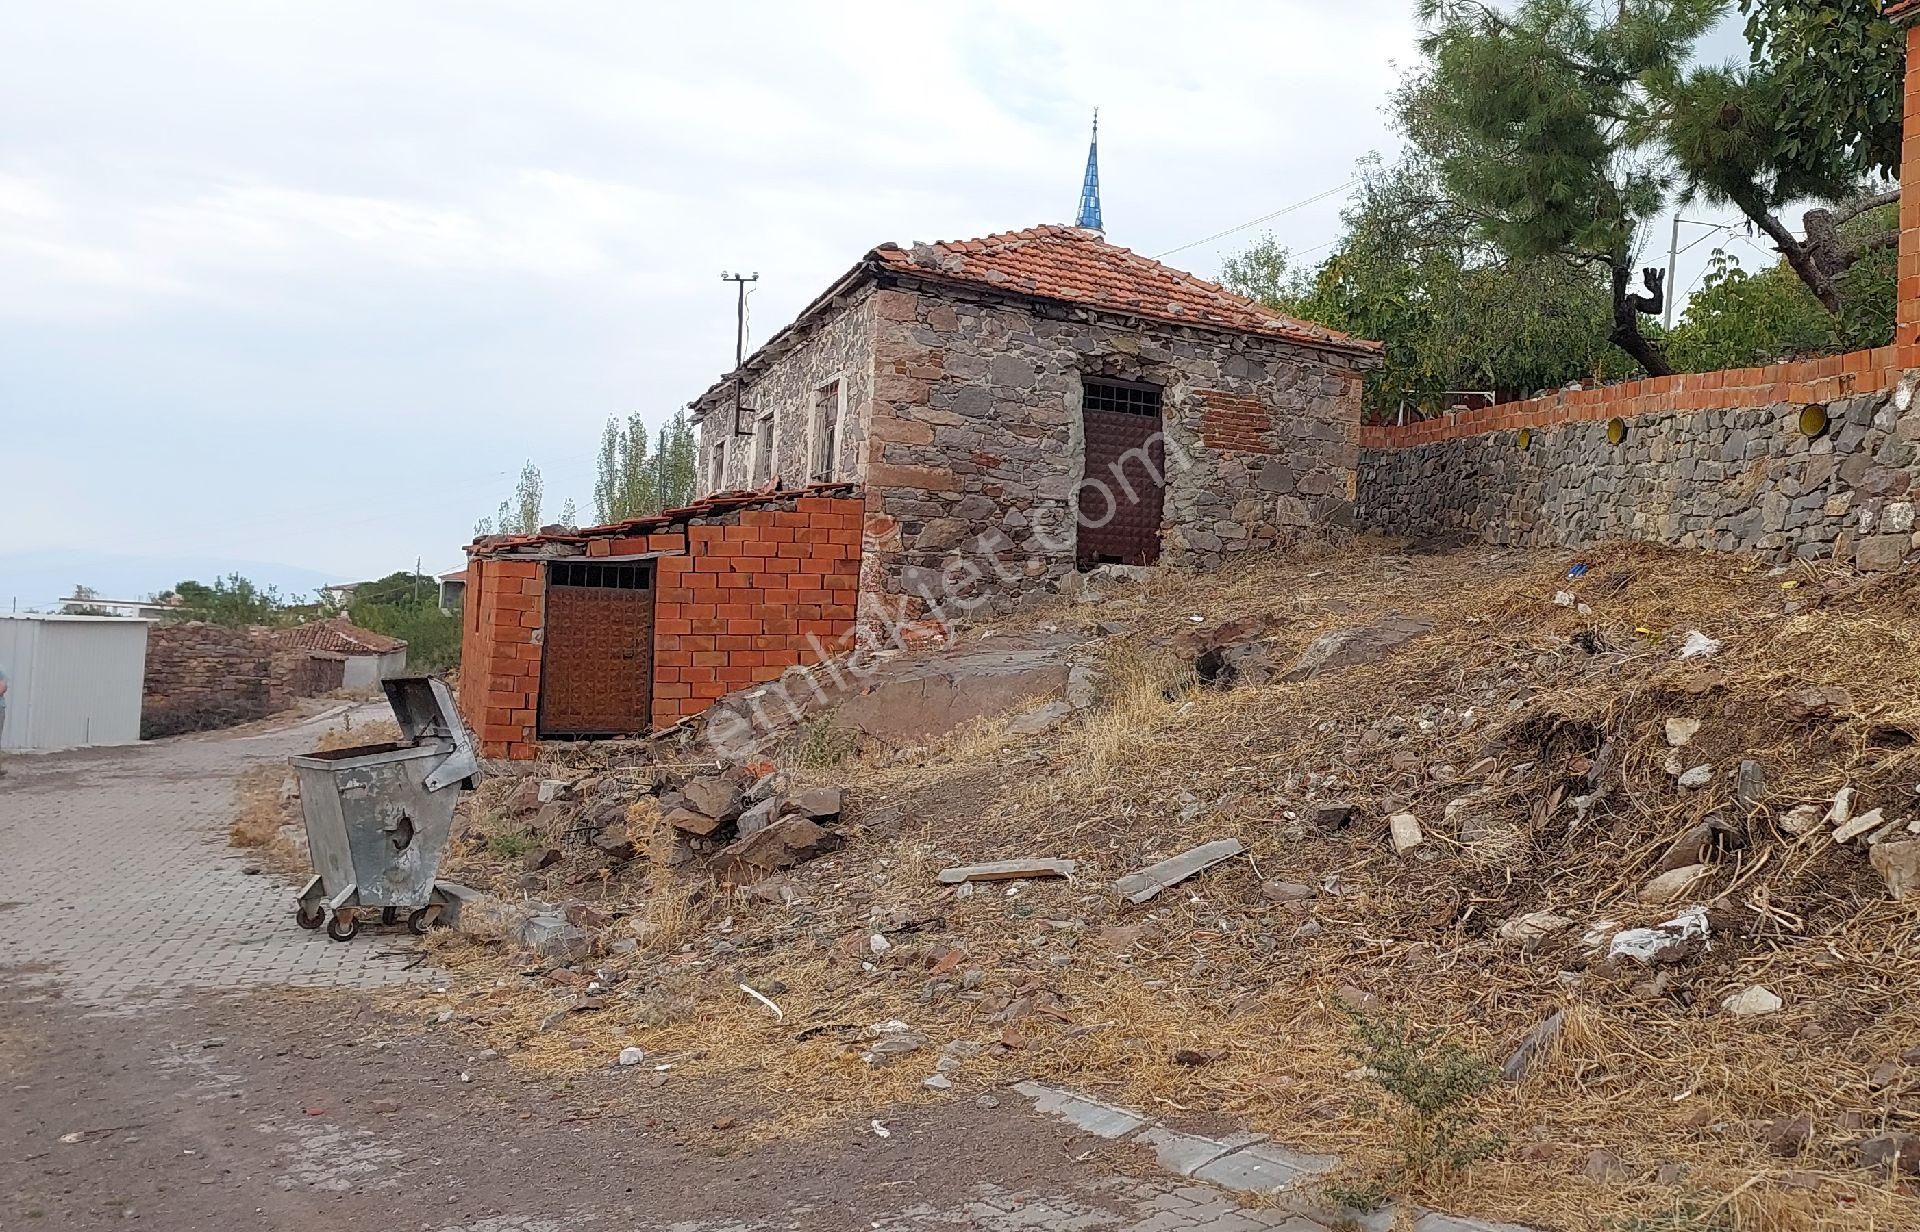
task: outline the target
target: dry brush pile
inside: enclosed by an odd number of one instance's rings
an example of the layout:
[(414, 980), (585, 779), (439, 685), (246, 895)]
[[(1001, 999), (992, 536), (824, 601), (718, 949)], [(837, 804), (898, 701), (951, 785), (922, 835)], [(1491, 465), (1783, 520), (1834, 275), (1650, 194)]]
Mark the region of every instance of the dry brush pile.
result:
[[(728, 1138), (774, 1135), (904, 1100), (953, 1098), (1023, 1075), (1061, 1081), (1168, 1116), (1216, 1114), (1349, 1161), (1343, 1184), (1383, 1176), (1416, 1201), (1553, 1227), (1805, 1229), (1920, 1225), (1896, 1152), (1920, 1115), (1915, 904), (1894, 900), (1864, 845), (1908, 842), (1920, 775), (1920, 585), (1619, 544), (1587, 555), (1470, 552), (1417, 557), (1372, 547), (1317, 561), (1260, 563), (1228, 576), (1169, 576), (1023, 619), (1086, 632), (1103, 697), (1091, 714), (1035, 738), (985, 723), (928, 748), (864, 753), (810, 730), (789, 784), (847, 787), (842, 849), (742, 889), (723, 889), (639, 808), (628, 861), (577, 843), (538, 871), (518, 863), (545, 836), (483, 794), (464, 860), (502, 888), (582, 901), (619, 944), (583, 961), (527, 974), (498, 947), (442, 939), (442, 957), (475, 975), (446, 995), (458, 1019), (529, 1064), (579, 1070), (638, 1046), (666, 1088), (751, 1087), (764, 1112)], [(1500, 1145), (1465, 1168), (1396, 1168), (1405, 1118), (1355, 1115), (1379, 1077), (1353, 1057), (1355, 1011), (1366, 1021), (1402, 1020), (1498, 1067), (1533, 1040), (1515, 1075), (1470, 1096), (1476, 1129)], [(1135, 907), (1113, 893), (1114, 878), (1219, 837), (1239, 839), (1246, 852)], [(941, 887), (940, 867), (1030, 855), (1075, 860), (1074, 879)], [(1382, 626), (1412, 631), (1374, 659), (1289, 671), (1326, 633)], [(1654, 963), (1608, 956), (1614, 934), (1671, 920), (1699, 904), (1707, 935), (1667, 945)], [(655, 774), (602, 749), (603, 766), (562, 771), (611, 799), (608, 783)], [(1839, 843), (1826, 814), (1844, 787), (1875, 824)], [(1773, 1013), (1735, 1014), (1723, 1003), (1759, 986), (1780, 999)], [(1395, 844), (1388, 818), (1416, 817), (1421, 841)], [(1693, 630), (1721, 643), (1717, 653), (1680, 657)]]

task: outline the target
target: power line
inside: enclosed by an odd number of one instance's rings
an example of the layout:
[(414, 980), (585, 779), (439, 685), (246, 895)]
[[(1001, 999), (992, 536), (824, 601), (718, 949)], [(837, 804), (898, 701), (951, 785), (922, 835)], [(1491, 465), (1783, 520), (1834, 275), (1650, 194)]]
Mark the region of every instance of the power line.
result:
[(1253, 219), (1208, 236), (1156, 254), (1155, 259), (1163, 258), (1189, 249), (1207, 244), (1236, 233), (1272, 220), (1299, 209), (1345, 192), (1360, 182), (1355, 177), (1337, 186)]

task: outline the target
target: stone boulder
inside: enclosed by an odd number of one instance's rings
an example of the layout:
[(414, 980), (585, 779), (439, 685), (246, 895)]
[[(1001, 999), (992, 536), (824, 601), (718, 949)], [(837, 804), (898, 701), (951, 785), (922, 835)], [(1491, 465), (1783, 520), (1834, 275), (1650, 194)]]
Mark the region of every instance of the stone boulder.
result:
[(1072, 669), (1064, 642), (1043, 644), (987, 646), (891, 661), (875, 672), (863, 691), (840, 704), (834, 716), (837, 723), (893, 748), (924, 743), (974, 720), (1032, 708), (1036, 704), (1067, 696)]
[(1389, 615), (1370, 625), (1331, 631), (1316, 638), (1283, 677), (1291, 681), (1311, 679), (1331, 670), (1379, 661), (1387, 657), (1400, 646), (1433, 631), (1434, 623), (1426, 618)]
[(729, 845), (718, 854), (715, 861), (716, 875), (723, 881), (733, 885), (747, 884), (837, 850), (844, 843), (840, 836), (824, 829), (807, 818), (791, 815)]

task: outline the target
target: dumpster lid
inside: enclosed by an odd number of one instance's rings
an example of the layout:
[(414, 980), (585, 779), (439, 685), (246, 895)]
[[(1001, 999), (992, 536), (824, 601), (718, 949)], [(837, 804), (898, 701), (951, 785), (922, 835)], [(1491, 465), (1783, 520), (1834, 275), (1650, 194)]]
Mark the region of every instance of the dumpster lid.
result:
[(382, 685), (404, 738), (413, 744), (444, 740), (451, 741), (455, 747), (452, 756), (428, 778), (427, 786), (434, 790), (469, 777), (478, 769), (470, 737), (445, 683), (431, 676), (405, 676), (383, 679)]

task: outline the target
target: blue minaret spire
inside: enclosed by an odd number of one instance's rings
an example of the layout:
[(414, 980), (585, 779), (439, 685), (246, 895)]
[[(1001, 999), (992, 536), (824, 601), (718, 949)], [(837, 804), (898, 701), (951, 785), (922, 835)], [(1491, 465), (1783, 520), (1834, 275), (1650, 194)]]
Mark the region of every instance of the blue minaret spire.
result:
[(1093, 116), (1092, 136), (1088, 152), (1076, 226), (1104, 234), (1100, 199), (1097, 152), (1098, 112), (1096, 107)]

